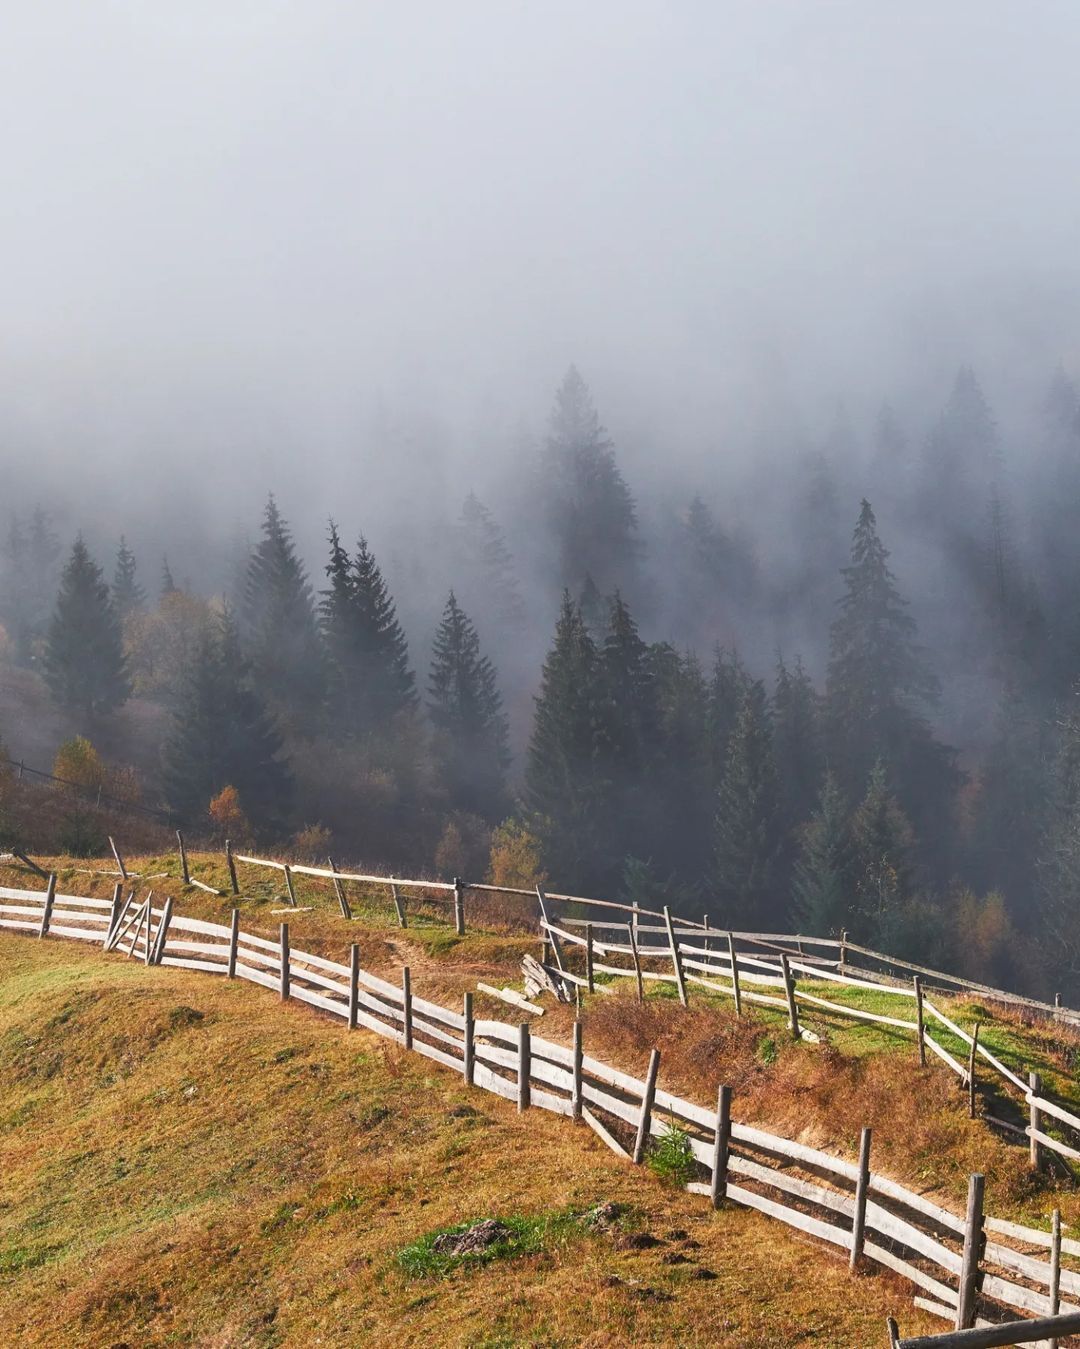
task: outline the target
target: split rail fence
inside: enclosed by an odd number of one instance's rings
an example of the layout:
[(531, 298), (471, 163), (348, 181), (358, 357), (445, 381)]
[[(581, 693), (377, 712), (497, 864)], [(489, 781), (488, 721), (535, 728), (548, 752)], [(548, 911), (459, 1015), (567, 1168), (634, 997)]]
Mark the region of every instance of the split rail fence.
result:
[(407, 968), (399, 986), (362, 969), (356, 943), (346, 965), (291, 948), (288, 923), (282, 923), (277, 941), (242, 931), (237, 908), (228, 926), (178, 915), (168, 899), (157, 908), (150, 893), (140, 902), (117, 886), (112, 901), (59, 894), (52, 876), (44, 892), (0, 887), (0, 925), (42, 937), (53, 935), (87, 941), (152, 965), (168, 965), (252, 982), (339, 1018), (350, 1028), (364, 1027), (463, 1075), (466, 1083), (515, 1102), (519, 1111), (537, 1107), (587, 1124), (615, 1153), (636, 1164), (644, 1160), (650, 1139), (676, 1128), (683, 1134), (699, 1176), (685, 1187), (717, 1207), (727, 1201), (756, 1210), (842, 1250), (852, 1268), (868, 1260), (904, 1276), (919, 1290), (915, 1303), (961, 1328), (973, 1325), (979, 1310), (1000, 1316), (1003, 1308), (1038, 1317), (1080, 1313), (1080, 1242), (1063, 1237), (1058, 1216), (1049, 1232), (996, 1219), (983, 1213), (983, 1177), (971, 1176), (967, 1214), (961, 1217), (870, 1168), (871, 1130), (863, 1130), (858, 1161), (849, 1161), (733, 1119), (731, 1089), (721, 1085), (715, 1109), (692, 1103), (658, 1087), (660, 1053), (654, 1049), (644, 1081), (585, 1054), (579, 1020), (570, 1047), (532, 1035), (529, 1024), (513, 1025), (474, 1016), (472, 995), (467, 993), (460, 1014), (415, 994)]

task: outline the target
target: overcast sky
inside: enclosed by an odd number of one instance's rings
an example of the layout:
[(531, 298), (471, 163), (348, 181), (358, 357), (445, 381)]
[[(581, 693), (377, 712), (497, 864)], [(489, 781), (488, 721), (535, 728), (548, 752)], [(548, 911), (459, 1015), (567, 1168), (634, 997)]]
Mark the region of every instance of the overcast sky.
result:
[(398, 0), (394, 2), (6, 0), (0, 54), (3, 163), (0, 412), (9, 450), (30, 448), (56, 469), (88, 443), (112, 463), (165, 459), (181, 447), (206, 466), (227, 450), (272, 472), (282, 446), (327, 456), (370, 443), (356, 431), (383, 410), (409, 422), (414, 446), (443, 437), (466, 462), (491, 425), (541, 424), (552, 389), (570, 359), (582, 366), (619, 441), (640, 455), (661, 435), (704, 448), (720, 424), (738, 441), (762, 388), (783, 377), (813, 417), (841, 398), (874, 400), (921, 387), (936, 398), (964, 358), (993, 379), (1028, 376), (1079, 354), (1080, 188), (1074, 155), (1080, 116), (1080, 10), (1074, 0), (768, 0), (643, 3), (639, 0)]

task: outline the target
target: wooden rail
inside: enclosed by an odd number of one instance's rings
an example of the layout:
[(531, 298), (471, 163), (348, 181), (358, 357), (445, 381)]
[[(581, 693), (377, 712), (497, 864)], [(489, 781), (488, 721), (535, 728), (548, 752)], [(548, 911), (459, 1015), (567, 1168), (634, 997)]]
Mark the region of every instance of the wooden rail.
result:
[[(731, 1092), (721, 1087), (718, 1108), (707, 1108), (664, 1091), (659, 1084), (660, 1055), (654, 1051), (644, 1081), (583, 1053), (579, 1021), (570, 1047), (534, 1035), (525, 1027), (475, 1017), (470, 994), (462, 1015), (418, 995), (406, 973), (399, 986), (363, 969), (355, 944), (346, 965), (294, 948), (285, 925), (277, 941), (241, 929), (237, 910), (228, 926), (156, 909), (150, 893), (137, 905), (134, 892), (120, 908), (109, 902), (46, 891), (0, 890), (0, 926), (38, 933), (50, 892), (54, 903), (46, 933), (97, 941), (123, 956), (142, 955), (147, 962), (244, 979), (400, 1043), (526, 1111), (537, 1108), (583, 1121), (630, 1162), (646, 1159), (651, 1141), (673, 1127), (683, 1132), (698, 1175), (685, 1188), (717, 1205), (730, 1202), (756, 1210), (840, 1249), (851, 1262), (870, 1261), (901, 1274), (930, 1298), (919, 1303), (954, 1322), (971, 1322), (980, 1302), (1043, 1317), (1059, 1311), (1080, 1319), (1080, 1305), (1060, 1302), (1060, 1290), (1080, 1295), (1080, 1269), (1062, 1268), (1062, 1258), (1080, 1259), (1080, 1243), (1064, 1241), (1057, 1222), (1050, 1233), (982, 1216), (980, 1196), (963, 1219), (870, 1168), (870, 1131), (864, 1131), (858, 1163), (731, 1119)], [(1017, 1340), (937, 1340), (942, 1344), (1011, 1344)], [(1050, 1242), (1048, 1261), (1029, 1252)], [(1004, 1240), (983, 1242), (984, 1229)]]

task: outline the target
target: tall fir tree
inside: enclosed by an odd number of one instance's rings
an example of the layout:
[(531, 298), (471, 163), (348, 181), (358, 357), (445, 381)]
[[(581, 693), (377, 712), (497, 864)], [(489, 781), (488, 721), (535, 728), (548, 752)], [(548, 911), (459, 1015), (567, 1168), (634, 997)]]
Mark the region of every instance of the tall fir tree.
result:
[(862, 939), (887, 951), (895, 945), (891, 937), (903, 927), (903, 908), (912, 895), (914, 837), (911, 826), (889, 786), (884, 762), (879, 759), (872, 768), (865, 795), (852, 818), (853, 872), (856, 918)]
[(726, 919), (756, 925), (773, 922), (782, 912), (781, 898), (775, 890), (775, 870), (778, 842), (777, 788), (768, 702), (762, 680), (750, 680), (744, 689), (729, 745), (725, 770), (718, 794), (714, 838), (716, 883)]
[(709, 686), (706, 731), (710, 755), (713, 786), (718, 788), (723, 779), (727, 763), (729, 746), (743, 698), (750, 680), (736, 651), (718, 648), (715, 654), (713, 670)]
[(774, 750), (780, 786), (781, 814), (784, 830), (793, 831), (808, 819), (814, 809), (824, 768), (820, 700), (799, 656), (790, 669), (781, 655), (777, 661), (772, 703)]
[(682, 654), (664, 642), (649, 647), (658, 718), (657, 734), (642, 785), (642, 795), (650, 804), (645, 835), (633, 850), (639, 856), (650, 856), (662, 875), (675, 875), (684, 886), (698, 881), (711, 870), (711, 837), (715, 798), (712, 757), (708, 734), (709, 687), (698, 659), (691, 653)]
[(86, 727), (123, 704), (131, 694), (131, 684), (122, 646), (121, 627), (99, 565), (92, 560), (80, 534), (62, 574), (56, 607), (49, 629), (44, 662), (46, 679), (55, 699)]
[(355, 669), (358, 725), (365, 734), (385, 725), (393, 718), (416, 708), (415, 678), (409, 666), (407, 640), (396, 615), (396, 608), (378, 564), (365, 539), (360, 538), (352, 565), (353, 605), (356, 664)]
[(602, 595), (621, 587), (631, 592), (636, 584), (636, 564), (640, 550), (635, 502), (615, 459), (613, 444), (601, 425), (588, 388), (575, 367), (571, 366), (558, 390), (549, 424), (543, 478), (548, 497), (548, 520), (558, 545), (560, 583), (577, 594), (590, 574)]
[(597, 861), (603, 787), (597, 763), (598, 732), (601, 710), (599, 657), (578, 608), (565, 590), (553, 644), (543, 666), (525, 772), (526, 801), (533, 815), (547, 870), (568, 876), (580, 876), (591, 883), (599, 870)]
[(470, 491), (463, 505), (458, 531), (458, 549), (462, 566), (469, 583), (469, 591), (478, 612), (484, 613), (499, 630), (517, 632), (525, 626), (526, 617), (514, 561), (503, 532), (492, 513), (474, 493)]
[(137, 569), (135, 556), (127, 546), (125, 538), (121, 536), (117, 554), (112, 591), (113, 604), (122, 624), (131, 615), (143, 609), (146, 598), (144, 589), (137, 580)]
[(482, 654), (478, 633), (451, 590), (433, 646), (433, 656), (428, 686), (428, 708), (435, 734), (435, 755), (453, 807), (493, 820), (506, 813), (506, 771), (509, 765), (508, 728), (497, 686), (496, 672), (490, 660)]
[(291, 533), (271, 493), (264, 513), (262, 536), (249, 561), (244, 603), (244, 633), (255, 680), (301, 731), (312, 731), (325, 690), (323, 651), (316, 622), (312, 590), (304, 568), (296, 552)]
[(1046, 982), (1044, 992), (1055, 991), (1070, 999), (1080, 995), (1080, 931), (1077, 921), (1080, 889), (1080, 680), (1076, 681), (1070, 698), (1064, 703), (1056, 725), (1056, 746), (1043, 829), (1039, 845), (1035, 904), (1034, 941), (1037, 963)]
[(795, 915), (802, 929), (819, 936), (836, 935), (849, 924), (854, 900), (854, 857), (847, 802), (834, 775), (827, 771), (821, 789), (817, 809), (801, 831), (801, 847), (795, 867), (793, 893)]
[(167, 555), (162, 558), (162, 569), (160, 591), (160, 599), (164, 600), (168, 596), (175, 594), (178, 590), (173, 577)]
[(282, 752), (282, 739), (274, 721), (252, 683), (251, 668), (242, 651), (235, 623), (228, 609), (202, 635), (185, 671), (171, 729), (163, 747), (163, 780), (167, 802), (182, 820), (204, 822), (211, 799), (227, 786), (236, 788), (244, 814), (258, 827), (270, 830), (280, 828), (293, 791), (292, 775)]

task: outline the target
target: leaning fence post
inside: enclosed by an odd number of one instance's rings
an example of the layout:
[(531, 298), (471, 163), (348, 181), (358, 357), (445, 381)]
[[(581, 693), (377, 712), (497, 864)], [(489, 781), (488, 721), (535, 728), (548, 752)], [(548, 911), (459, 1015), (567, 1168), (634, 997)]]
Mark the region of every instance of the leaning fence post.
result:
[(475, 1028), (473, 1008), (473, 996), (472, 992), (465, 992), (463, 1000), (464, 1030), (464, 1079), (466, 1084), (470, 1086), (474, 1085), (475, 1071)]
[(113, 836), (107, 836), (110, 847), (112, 851), (121, 876), (123, 880), (128, 880), (128, 873), (120, 853), (114, 840)]
[(737, 1016), (741, 1016), (741, 992), (733, 932), (729, 931), (728, 936), (729, 955), (731, 966), (732, 989), (735, 1011)]
[(403, 929), (407, 927), (407, 919), (404, 905), (396, 885), (391, 884), (391, 892), (399, 927)]
[[(1060, 1268), (1061, 1246), (1061, 1219), (1060, 1210), (1055, 1208), (1052, 1215), (1049, 1288), (1050, 1316), (1059, 1315), (1060, 1305)], [(1058, 1341), (1057, 1337), (1052, 1337), (1049, 1342), (1050, 1349), (1057, 1349)]]
[(682, 967), (681, 958), (676, 940), (669, 906), (665, 905), (663, 911), (668, 933), (672, 960), (681, 1004), (686, 1007), (688, 1003), (686, 987)]
[(350, 950), (349, 993), (348, 1014), (348, 1026), (350, 1030), (356, 1029), (358, 1024), (359, 962), (359, 947), (358, 943), (351, 943)]
[(640, 959), (634, 927), (632, 923), (627, 925), (629, 941), (635, 972), (637, 991), (637, 998), (639, 1003), (644, 1002), (643, 978), (641, 968)]
[(413, 1011), (411, 981), (411, 973), (409, 967), (402, 967), (403, 1021), (404, 1047), (411, 1050), (413, 1046)]
[(728, 1162), (730, 1146), (732, 1088), (728, 1085), (720, 1085), (718, 1091), (717, 1117), (716, 1121), (710, 1194), (713, 1208), (717, 1209), (726, 1197)]
[(643, 1093), (633, 1155), (633, 1162), (636, 1166), (643, 1161), (647, 1142), (650, 1134), (651, 1118), (655, 1097), (656, 1083), (661, 1052), (655, 1047), (651, 1052)]
[(291, 907), (297, 908), (297, 901), (291, 867), (286, 863), (283, 868), (288, 894), (288, 900)]
[(230, 878), (230, 884), (233, 895), (240, 895), (238, 880), (235, 862), (232, 850), (231, 840), (225, 839), (225, 855)]
[(519, 1112), (523, 1112), (530, 1107), (531, 1101), (530, 1081), (531, 1065), (531, 1048), (529, 1023), (523, 1021), (519, 1026), (518, 1059), (518, 1098), (517, 1102)]
[(55, 897), (56, 885), (56, 873), (51, 873), (48, 878), (47, 888), (44, 903), (42, 918), (39, 931), (39, 938), (43, 938), (48, 934)]
[(117, 882), (114, 887), (111, 910), (107, 929), (103, 943), (104, 949), (108, 950), (110, 939), (118, 924), (121, 910), (123, 906), (122, 889), (121, 883)]
[(887, 1333), (889, 1338), (889, 1344), (888, 1349), (898, 1349), (900, 1342), (900, 1334), (898, 1324), (894, 1317), (889, 1316), (886, 1322)]
[(282, 1000), (288, 1000), (290, 996), (290, 957), (289, 926), (288, 922), (281, 922), (280, 927), (280, 995)]
[(870, 1172), (869, 1161), (872, 1130), (868, 1127), (864, 1127), (861, 1132), (857, 1179), (856, 1186), (849, 1268), (853, 1273), (857, 1268), (863, 1251), (866, 1211)]
[(239, 922), (240, 913), (238, 908), (234, 907), (231, 913), (229, 947), (227, 977), (231, 979), (236, 977), (236, 969), (238, 952)]
[(790, 970), (789, 959), (786, 953), (781, 953), (781, 963), (789, 1014), (789, 1026), (795, 1038), (800, 1038), (800, 1032), (794, 982)]
[(585, 948), (587, 989), (590, 994), (594, 993), (594, 955), (592, 923), (586, 921), (585, 928)]
[(983, 1174), (975, 1173), (970, 1175), (963, 1252), (955, 1330), (969, 1329), (974, 1323), (975, 1316), (978, 1270), (981, 1253), (983, 1229), (983, 1203), (985, 1179)]
[(454, 888), (454, 914), (456, 935), (465, 936), (464, 897), (465, 884), (460, 878), (455, 877), (453, 882)]
[(973, 1120), (976, 1116), (976, 1091), (975, 1068), (979, 1037), (980, 1024), (977, 1020), (974, 1027), (969, 1055), (968, 1070), (968, 1081), (969, 1115)]
[(164, 903), (162, 916), (150, 964), (160, 965), (163, 957), (168, 931), (171, 921), (173, 905), (173, 900), (171, 896), (167, 896)]
[(328, 861), (330, 869), (333, 874), (332, 878), (336, 897), (338, 901), (340, 910), (343, 917), (348, 920), (352, 917), (351, 910), (346, 897), (343, 886), (337, 874), (337, 868), (333, 858), (328, 856)]
[(1041, 1148), (1037, 1135), (1041, 1121), (1041, 1114), (1036, 1104), (1036, 1100), (1041, 1090), (1041, 1075), (1036, 1072), (1029, 1072), (1029, 1157), (1031, 1167), (1037, 1171), (1041, 1169), (1041, 1163), (1042, 1159)]
[(181, 867), (182, 878), (185, 884), (190, 884), (190, 875), (185, 844), (181, 831), (177, 829), (176, 834), (178, 845)]
[(922, 983), (920, 975), (915, 975), (913, 980), (915, 997), (917, 1026), (919, 1063), (921, 1067), (926, 1067), (926, 1052), (924, 1018)]
[(583, 1099), (583, 1028), (580, 1020), (576, 1020), (573, 1024), (573, 1055), (572, 1078), (572, 1118), (579, 1121), (582, 1117)]

